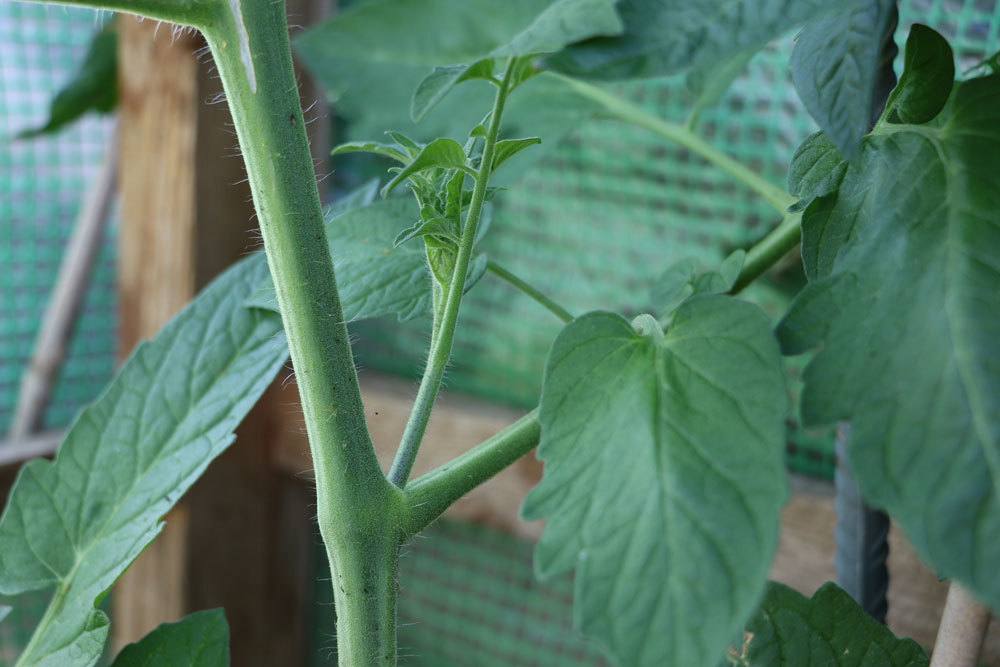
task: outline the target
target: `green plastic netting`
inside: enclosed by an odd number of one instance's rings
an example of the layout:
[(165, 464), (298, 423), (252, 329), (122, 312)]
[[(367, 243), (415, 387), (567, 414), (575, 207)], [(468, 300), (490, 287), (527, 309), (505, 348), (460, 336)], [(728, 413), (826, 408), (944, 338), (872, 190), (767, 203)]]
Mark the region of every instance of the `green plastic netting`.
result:
[[(98, 23), (94, 12), (9, 2), (0, 3), (0, 434), (8, 430), (16, 403), (21, 375), (29, 359), (48, 299), (55, 282), (61, 257), (85, 192), (103, 160), (110, 125), (107, 119), (88, 117), (58, 135), (23, 141), (11, 140), (19, 131), (45, 123), (50, 99), (78, 67)], [(112, 230), (100, 256), (69, 351), (43, 424), (46, 428), (64, 427), (84, 403), (94, 399), (113, 371), (116, 341), (115, 245)]]

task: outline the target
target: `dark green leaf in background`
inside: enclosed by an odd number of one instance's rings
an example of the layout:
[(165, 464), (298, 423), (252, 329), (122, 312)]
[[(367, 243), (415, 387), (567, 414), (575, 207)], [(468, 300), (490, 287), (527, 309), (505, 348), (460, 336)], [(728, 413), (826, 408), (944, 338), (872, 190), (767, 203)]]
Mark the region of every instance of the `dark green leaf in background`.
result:
[(740, 53), (756, 51), (772, 40), (825, 13), (852, 3), (832, 3), (826, 0), (647, 0), (621, 0), (617, 5), (625, 28), (620, 36), (596, 37), (568, 47), (548, 60), (548, 65), (567, 74), (588, 78), (609, 79), (648, 78), (673, 74), (692, 67), (707, 67), (727, 60)]
[(848, 160), (856, 155), (862, 138), (868, 131), (872, 123), (871, 109), (883, 66), (882, 58), (887, 40), (891, 40), (896, 23), (895, 0), (864, 0), (859, 3), (848, 4), (844, 9), (810, 22), (798, 36), (791, 58), (791, 72), (796, 90), (807, 109), (825, 133)]
[(53, 611), (37, 629), (29, 654), (21, 657), (24, 665), (91, 665), (100, 657), (107, 632), (107, 618), (96, 606), (112, 584), (161, 530), (162, 518), (213, 459), (234, 440), (233, 431), (288, 357), (280, 319), (271, 313), (246, 308), (242, 303), (268, 274), (262, 255), (244, 260), (221, 275), (151, 341), (140, 345), (99, 399), (83, 411), (71, 427), (54, 461), (35, 460), (22, 467), (0, 522), (0, 593), (11, 595), (55, 586)]
[(506, 0), (500, 3), (490, 0), (373, 0), (353, 7), (308, 30), (296, 40), (298, 48), (314, 66), (322, 66), (330, 58), (362, 59), (372, 62), (429, 67), (472, 63), (487, 57), (518, 56), (558, 51), (566, 45), (596, 35), (613, 35), (621, 32), (622, 26), (615, 10), (615, 0)]
[(650, 315), (639, 316), (634, 325), (614, 313), (589, 313), (570, 323), (556, 339), (547, 363), (540, 408), (542, 433), (538, 456), (546, 463), (544, 477), (525, 502), (524, 516), (548, 521), (535, 553), (536, 571), (544, 577), (576, 568), (574, 615), (577, 629), (604, 645), (620, 664), (633, 666), (714, 665), (758, 604), (777, 542), (779, 510), (787, 495), (783, 451), (787, 399), (781, 358), (767, 317), (755, 306), (726, 296), (698, 296), (679, 307), (666, 334)]
[(896, 638), (888, 628), (871, 617), (844, 591), (832, 583), (825, 584), (809, 599), (785, 585), (772, 582), (758, 612), (747, 626), (746, 642), (743, 646), (733, 649), (734, 662), (749, 667), (915, 667), (926, 667), (929, 661), (922, 648), (913, 640)]
[[(964, 582), (992, 607), (1000, 607), (1000, 583), (995, 569), (1000, 560), (1000, 233), (1000, 75), (957, 84), (952, 99), (932, 125), (885, 125), (865, 142), (860, 156), (848, 166), (838, 190), (811, 203), (804, 213), (802, 252), (810, 282), (778, 329), (786, 352), (793, 354), (821, 346), (806, 372), (801, 416), (809, 426), (851, 420), (852, 432), (849, 459), (865, 498), (898, 520), (924, 559), (943, 576)], [(912, 98), (910, 108), (933, 108), (927, 100)]]
[(124, 647), (113, 663), (111, 667), (228, 667), (230, 663), (229, 630), (223, 609), (214, 609), (190, 614), (178, 622), (162, 624), (139, 641)]
[(945, 105), (950, 95), (955, 75), (954, 55), (946, 39), (934, 30), (920, 24), (914, 24), (906, 42), (904, 71), (898, 84), (890, 96), (886, 106), (886, 111), (889, 121), (916, 124), (926, 123), (935, 118)]
[(19, 138), (28, 138), (56, 132), (91, 111), (107, 113), (117, 107), (118, 97), (117, 74), (117, 32), (112, 25), (96, 33), (80, 68), (69, 82), (59, 91), (50, 104), (49, 117), (44, 125), (19, 133)]

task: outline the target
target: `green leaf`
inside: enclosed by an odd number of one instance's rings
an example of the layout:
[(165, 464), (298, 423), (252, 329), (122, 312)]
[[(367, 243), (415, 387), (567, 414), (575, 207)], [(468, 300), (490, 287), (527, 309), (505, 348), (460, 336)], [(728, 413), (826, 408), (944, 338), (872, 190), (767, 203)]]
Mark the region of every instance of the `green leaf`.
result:
[(886, 126), (865, 142), (861, 155), (849, 165), (839, 190), (810, 204), (803, 216), (803, 255), (810, 282), (780, 326), (779, 333), (788, 354), (822, 346), (806, 370), (801, 416), (809, 426), (850, 419), (852, 430), (849, 458), (865, 498), (898, 520), (925, 561), (945, 577), (960, 580), (992, 606), (1000, 608), (1000, 582), (995, 571), (1000, 554), (1000, 416), (1000, 228), (1000, 77), (992, 76), (957, 84), (951, 101), (932, 126)]
[(815, 199), (834, 192), (839, 186), (847, 169), (847, 162), (832, 142), (823, 132), (817, 132), (807, 138), (794, 154), (790, 167), (788, 181), (789, 192), (800, 199), (792, 208), (793, 213), (802, 210)]
[(358, 152), (374, 154), (389, 158), (404, 164), (410, 161), (410, 157), (402, 152), (397, 146), (380, 142), (368, 141), (356, 141), (343, 143), (335, 147), (331, 152), (331, 156)]
[(444, 241), (451, 241), (457, 245), (459, 241), (453, 222), (443, 217), (435, 217), (428, 220), (419, 220), (411, 226), (401, 231), (393, 241), (393, 246), (397, 247), (410, 240), (419, 237), (432, 236)]
[(330, 59), (344, 58), (371, 62), (431, 66), (471, 63), (489, 57), (519, 56), (558, 51), (568, 44), (596, 35), (613, 35), (621, 32), (622, 26), (615, 10), (615, 0), (508, 0), (498, 3), (488, 0), (372, 0), (355, 6), (308, 30), (296, 40), (296, 45), (317, 72), (330, 64)]
[(753, 667), (770, 667), (776, 665), (803, 667), (925, 667), (930, 663), (922, 648), (912, 639), (897, 639), (887, 627), (871, 617), (844, 591), (832, 583), (825, 584), (809, 599), (785, 585), (772, 582), (758, 612), (747, 626), (747, 639), (744, 646), (731, 652), (737, 663)]
[(493, 80), (494, 59), (484, 59), (470, 65), (452, 65), (434, 68), (432, 72), (420, 82), (415, 91), (411, 101), (410, 114), (413, 121), (418, 122), (457, 85), (465, 81), (478, 79), (485, 80)]
[(113, 663), (111, 667), (176, 667), (182, 665), (186, 667), (228, 667), (230, 663), (229, 630), (223, 609), (216, 609), (192, 613), (176, 623), (164, 623), (137, 642), (124, 647)]
[(798, 36), (791, 58), (792, 79), (800, 98), (812, 116), (845, 157), (853, 158), (859, 150), (862, 137), (867, 134), (872, 123), (872, 108), (883, 67), (883, 55), (886, 42), (892, 39), (896, 23), (896, 0), (865, 0), (809, 23)]
[(946, 39), (931, 28), (920, 24), (913, 24), (906, 43), (903, 75), (887, 101), (885, 116), (892, 122), (919, 124), (928, 122), (935, 118), (944, 107), (952, 90), (955, 74), (954, 55)]
[(530, 146), (541, 144), (541, 139), (538, 137), (528, 137), (530, 138), (510, 139), (501, 140), (496, 143), (494, 156), (492, 170), (496, 170), (505, 162), (512, 157)]
[(535, 553), (535, 569), (542, 578), (576, 568), (574, 619), (578, 630), (602, 643), (621, 665), (714, 665), (754, 609), (762, 593), (777, 540), (779, 511), (786, 497), (783, 445), (787, 399), (780, 355), (767, 317), (755, 306), (726, 296), (702, 296), (682, 304), (665, 334), (648, 314), (636, 319), (635, 326), (613, 313), (589, 313), (568, 324), (556, 339), (547, 362), (540, 405), (541, 439), (538, 456), (545, 462), (544, 478), (525, 500), (524, 516), (548, 521)]
[(30, 653), (18, 664), (91, 664), (99, 657), (107, 631), (107, 618), (94, 606), (126, 568), (162, 529), (162, 518), (213, 459), (233, 441), (233, 431), (270, 382), (288, 355), (278, 316), (245, 308), (242, 302), (268, 273), (262, 256), (245, 259), (219, 277), (152, 340), (139, 346), (100, 398), (82, 412), (71, 427), (54, 461), (35, 460), (22, 467), (0, 522), (0, 594), (15, 594), (56, 586), (53, 611), (37, 629)]
[(475, 176), (475, 172), (467, 165), (466, 156), (462, 145), (453, 139), (443, 138), (438, 138), (425, 145), (412, 161), (397, 173), (395, 177), (383, 188), (383, 196), (386, 195), (407, 178), (422, 171), (435, 168), (452, 169), (461, 169)]
[(19, 132), (18, 138), (30, 138), (59, 131), (91, 111), (107, 113), (114, 109), (118, 102), (117, 71), (117, 31), (111, 25), (96, 33), (89, 46), (84, 61), (74, 76), (56, 95), (50, 104), (48, 120), (43, 126)]
[[(333, 258), (345, 318), (348, 322), (394, 314), (401, 322), (429, 311), (431, 300), (430, 281), (424, 249), (411, 243), (395, 247), (395, 239), (414, 216), (414, 204), (411, 198), (394, 198), (378, 201), (370, 206), (352, 210), (328, 220), (326, 224), (327, 238)], [(259, 288), (247, 302), (249, 306), (278, 312), (278, 307), (273, 285), (266, 277)]]
[(692, 258), (685, 258), (669, 266), (655, 281), (651, 297), (652, 302), (661, 316), (661, 321), (665, 320), (680, 305), (691, 297), (700, 294), (720, 294), (728, 292), (736, 282), (746, 257), (746, 251), (736, 250), (723, 261), (718, 270), (706, 270), (699, 260)]
[(570, 46), (548, 60), (548, 66), (574, 76), (603, 79), (648, 78), (673, 74), (691, 67), (707, 67), (726, 60), (740, 53), (756, 51), (772, 40), (842, 4), (815, 0), (671, 0), (621, 0), (618, 5), (625, 31), (619, 36), (593, 38)]

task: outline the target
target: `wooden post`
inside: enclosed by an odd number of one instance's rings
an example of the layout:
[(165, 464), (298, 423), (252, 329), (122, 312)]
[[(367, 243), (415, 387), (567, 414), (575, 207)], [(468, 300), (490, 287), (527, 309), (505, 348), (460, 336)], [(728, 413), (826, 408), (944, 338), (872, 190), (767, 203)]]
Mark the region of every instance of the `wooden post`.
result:
[[(221, 89), (207, 56), (201, 64), (195, 54), (204, 45), (200, 37), (188, 31), (174, 34), (170, 26), (121, 16), (120, 51), (122, 224), (120, 234), (120, 348), (124, 356), (141, 340), (154, 334), (210, 280), (255, 247), (253, 207), (226, 105), (218, 102)], [(224, 606), (231, 629), (233, 665), (303, 665), (307, 649), (312, 537), (310, 487), (284, 473), (273, 461), (280, 434), (296, 422), (296, 392), (275, 386), (267, 393), (237, 433), (237, 441), (208, 470), (173, 513), (166, 517), (167, 527), (116, 585), (113, 600), (113, 645), (118, 648), (137, 639), (158, 625), (199, 609)], [(306, 23), (322, 3), (315, 0), (295, 0), (288, 3), (297, 23)], [(313, 139), (320, 155), (327, 141)], [(310, 105), (316, 92), (304, 93)]]

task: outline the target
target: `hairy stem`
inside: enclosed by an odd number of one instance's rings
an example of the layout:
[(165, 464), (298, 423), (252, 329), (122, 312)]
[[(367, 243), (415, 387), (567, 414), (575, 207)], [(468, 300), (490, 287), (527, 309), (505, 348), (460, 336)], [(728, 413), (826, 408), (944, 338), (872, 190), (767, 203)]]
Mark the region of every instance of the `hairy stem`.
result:
[(544, 307), (563, 322), (568, 323), (575, 319), (571, 313), (539, 290), (508, 270), (501, 266), (493, 260), (489, 260), (487, 264), (487, 270), (493, 273), (531, 298)]
[(411, 536), (421, 531), (460, 498), (509, 466), (536, 446), (541, 436), (537, 408), (484, 442), (446, 464), (411, 482), (404, 492), (409, 511), (403, 525), (404, 535)]
[(173, 23), (201, 28), (210, 21), (214, 7), (208, 2), (196, 0), (37, 0), (49, 4), (56, 4), (121, 12)]
[(411, 414), (404, 431), (400, 446), (389, 472), (389, 480), (398, 487), (403, 488), (409, 476), (421, 442), (451, 354), (455, 329), (479, 222), (484, 204), (503, 112), (510, 87), (515, 61), (511, 59), (496, 94), (479, 169), (477, 173), (467, 217), (463, 228), (451, 282), (448, 289), (438, 331), (434, 337), (428, 361)]
[(682, 146), (724, 171), (769, 202), (775, 209), (784, 214), (795, 201), (787, 192), (758, 175), (736, 160), (723, 153), (694, 133), (687, 127), (666, 121), (621, 98), (600, 87), (564, 75), (554, 74), (577, 93), (601, 105), (608, 115), (646, 129), (657, 135)]
[(327, 549), (333, 578), (338, 627), (338, 651), (342, 665), (395, 665), (395, 577), (398, 543), (397, 515), (401, 496), (384, 478), (367, 429), (358, 382), (324, 228), (322, 212), (291, 60), (283, 0), (229, 0), (215, 3), (213, 19), (202, 27), (213, 54), (227, 95), (245, 163), (298, 385), (315, 471), (319, 527)]

